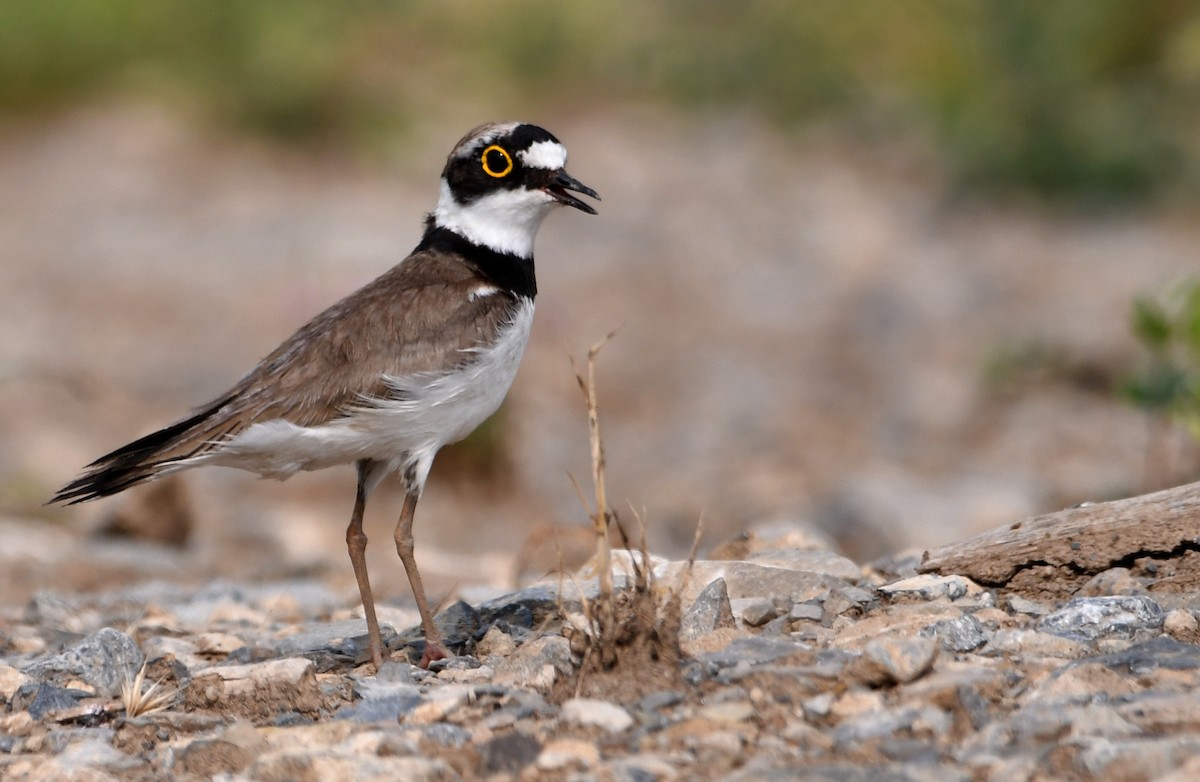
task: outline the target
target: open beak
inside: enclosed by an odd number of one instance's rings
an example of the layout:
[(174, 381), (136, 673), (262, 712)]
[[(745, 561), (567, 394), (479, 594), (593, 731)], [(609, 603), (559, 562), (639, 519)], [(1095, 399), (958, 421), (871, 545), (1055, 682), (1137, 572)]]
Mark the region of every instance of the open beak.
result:
[(596, 210), (589, 204), (570, 194), (570, 191), (591, 197), (597, 200), (601, 200), (597, 192), (568, 174), (562, 168), (551, 174), (549, 182), (542, 188), (559, 202), (593, 215), (597, 214)]

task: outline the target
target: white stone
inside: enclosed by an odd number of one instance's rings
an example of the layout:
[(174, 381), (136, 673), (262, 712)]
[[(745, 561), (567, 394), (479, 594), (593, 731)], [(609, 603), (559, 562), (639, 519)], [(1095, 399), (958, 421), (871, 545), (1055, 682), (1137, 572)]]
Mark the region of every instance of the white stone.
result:
[(599, 751), (593, 744), (581, 740), (571, 739), (558, 739), (552, 741), (543, 748), (536, 761), (537, 768), (544, 771), (551, 771), (560, 770), (574, 766), (589, 768), (597, 764), (600, 758)]
[(633, 717), (621, 707), (606, 701), (584, 698), (575, 698), (564, 702), (561, 711), (561, 718), (567, 722), (585, 726), (597, 727), (611, 733), (620, 733), (629, 729), (634, 723)]

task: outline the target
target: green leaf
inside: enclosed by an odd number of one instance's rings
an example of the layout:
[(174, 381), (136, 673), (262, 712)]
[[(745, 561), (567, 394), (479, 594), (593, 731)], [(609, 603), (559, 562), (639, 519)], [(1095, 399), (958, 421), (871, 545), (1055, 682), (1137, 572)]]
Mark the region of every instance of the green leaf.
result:
[(1185, 290), (1183, 306), (1179, 315), (1180, 336), (1185, 343), (1185, 347), (1191, 352), (1194, 357), (1200, 357), (1200, 281), (1192, 281)]
[(1174, 408), (1192, 396), (1187, 374), (1167, 364), (1158, 363), (1143, 373), (1128, 379), (1124, 387), (1124, 394), (1134, 405), (1149, 411), (1165, 412)]
[(1164, 350), (1171, 338), (1172, 330), (1169, 316), (1157, 302), (1144, 298), (1137, 298), (1134, 303), (1133, 324), (1133, 331), (1142, 344), (1153, 351), (1158, 352)]

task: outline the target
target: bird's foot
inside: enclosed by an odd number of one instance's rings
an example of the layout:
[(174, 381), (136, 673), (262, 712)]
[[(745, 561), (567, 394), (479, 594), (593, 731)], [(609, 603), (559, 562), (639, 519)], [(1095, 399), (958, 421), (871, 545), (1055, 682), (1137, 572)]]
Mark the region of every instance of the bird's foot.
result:
[(450, 656), (449, 652), (445, 649), (440, 640), (431, 641), (427, 640), (424, 647), (424, 651), (418, 666), (423, 669), (428, 669), (431, 663), (436, 660), (446, 659)]

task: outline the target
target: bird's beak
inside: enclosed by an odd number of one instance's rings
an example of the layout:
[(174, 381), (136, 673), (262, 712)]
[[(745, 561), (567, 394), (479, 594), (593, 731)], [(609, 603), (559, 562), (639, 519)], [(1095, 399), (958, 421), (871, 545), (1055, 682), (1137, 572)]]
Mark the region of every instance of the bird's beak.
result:
[(571, 191), (600, 200), (600, 196), (591, 188), (585, 185), (570, 175), (562, 168), (550, 174), (550, 180), (543, 189), (559, 202), (590, 214), (597, 214), (596, 210), (589, 204), (572, 195), (567, 191)]

